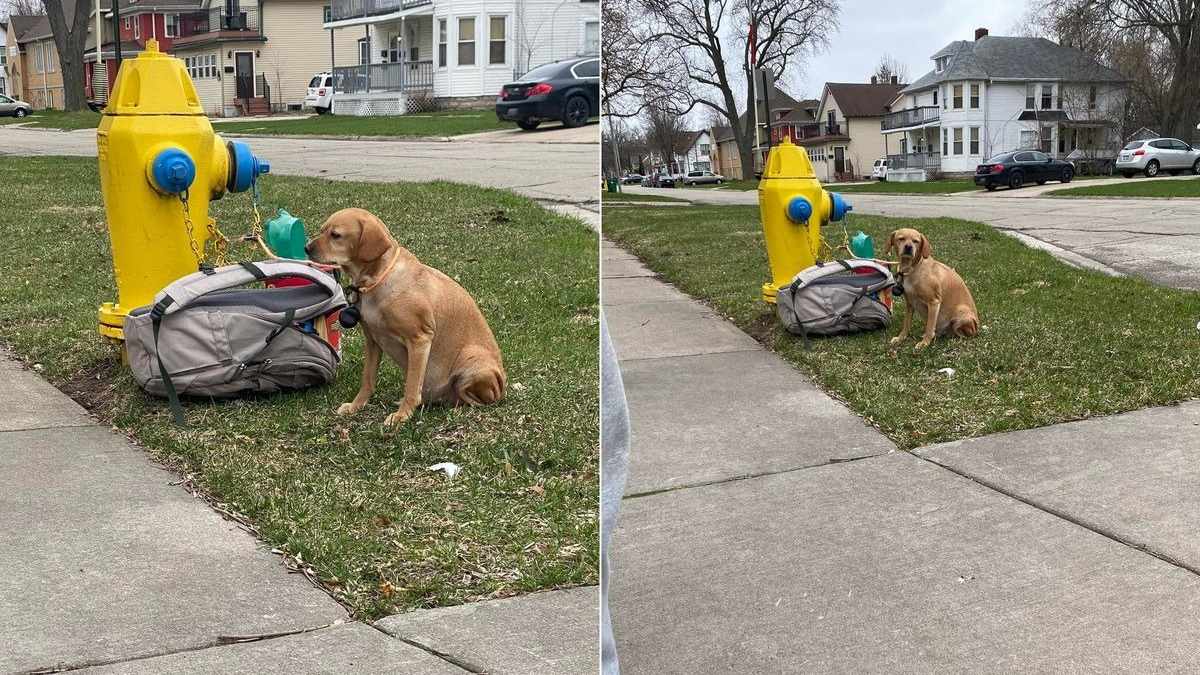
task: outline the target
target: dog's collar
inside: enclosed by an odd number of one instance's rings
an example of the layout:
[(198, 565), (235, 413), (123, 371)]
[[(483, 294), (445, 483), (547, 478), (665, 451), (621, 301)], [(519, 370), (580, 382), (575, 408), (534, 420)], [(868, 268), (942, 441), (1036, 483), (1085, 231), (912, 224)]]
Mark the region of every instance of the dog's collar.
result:
[(368, 286), (355, 286), (354, 289), (359, 295), (368, 293), (378, 286), (388, 275), (393, 269), (401, 257), (401, 252), (398, 247), (392, 259), (382, 273)]

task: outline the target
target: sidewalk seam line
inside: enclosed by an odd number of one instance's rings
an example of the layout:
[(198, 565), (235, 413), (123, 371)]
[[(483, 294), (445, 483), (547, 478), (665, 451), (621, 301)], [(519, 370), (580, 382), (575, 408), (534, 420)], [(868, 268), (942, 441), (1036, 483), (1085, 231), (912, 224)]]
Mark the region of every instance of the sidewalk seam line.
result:
[(1052, 507), (1040, 504), (1031, 498), (1023, 497), (1008, 491), (985, 479), (979, 478), (931, 458), (919, 455), (914, 452), (908, 451), (910, 455), (971, 481), (981, 486), (1047, 514), (1058, 518), (1124, 546), (1196, 575), (1200, 576), (1200, 570), (1160, 552), (1153, 550), (1149, 546), (1126, 540), (1114, 532), (1107, 531), (1099, 526), (1093, 526), (1076, 517)]
[(421, 650), (434, 656), (460, 669), (473, 675), (484, 675), (486, 671), (480, 667), (465, 661), (456, 658), (415, 641), (391, 634), (376, 625), (377, 622), (368, 624), (371, 628), (379, 632), (389, 639), (393, 639)]
[(831, 458), (822, 463), (812, 465), (745, 475), (669, 487), (637, 493), (627, 494), (622, 497), (622, 501), (646, 497), (695, 488), (705, 487), (797, 472), (841, 464), (846, 464), (888, 455), (897, 450), (893, 449), (885, 452), (845, 458)]
[(673, 358), (683, 358), (699, 356), (705, 356), (736, 353), (752, 352), (762, 350), (761, 346), (756, 344), (754, 347), (741, 348), (712, 352), (708, 352), (689, 354), (680, 354), (656, 356), (641, 357), (619, 358), (619, 362), (623, 363), (637, 361), (646, 361)]

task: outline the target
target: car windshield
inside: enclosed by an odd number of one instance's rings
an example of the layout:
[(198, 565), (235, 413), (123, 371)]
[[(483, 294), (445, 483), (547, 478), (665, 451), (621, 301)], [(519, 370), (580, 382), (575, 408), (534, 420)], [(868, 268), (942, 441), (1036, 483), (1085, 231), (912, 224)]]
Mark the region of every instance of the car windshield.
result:
[(1132, 141), (1124, 146), (1122, 150), (1131, 150), (1139, 148), (1143, 145), (1144, 141)]
[(317, 77), (312, 78), (308, 86), (311, 88), (315, 88), (321, 86), (321, 79), (318, 75)]
[(563, 64), (559, 63), (552, 63), (533, 68), (519, 79), (524, 82), (528, 82), (549, 79), (557, 77), (563, 68)]

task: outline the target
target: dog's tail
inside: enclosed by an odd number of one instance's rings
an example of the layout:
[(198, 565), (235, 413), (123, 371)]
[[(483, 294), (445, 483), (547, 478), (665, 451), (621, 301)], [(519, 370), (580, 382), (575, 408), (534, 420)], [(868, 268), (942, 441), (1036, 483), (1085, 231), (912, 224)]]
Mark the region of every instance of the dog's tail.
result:
[(453, 383), (453, 390), (459, 404), (474, 406), (492, 404), (502, 399), (506, 392), (506, 378), (502, 368), (494, 363), (481, 366), (471, 364), (455, 375)]
[(977, 334), (979, 325), (977, 316), (972, 315), (968, 317), (956, 319), (953, 328), (953, 334), (957, 337), (962, 337), (964, 338), (971, 337)]

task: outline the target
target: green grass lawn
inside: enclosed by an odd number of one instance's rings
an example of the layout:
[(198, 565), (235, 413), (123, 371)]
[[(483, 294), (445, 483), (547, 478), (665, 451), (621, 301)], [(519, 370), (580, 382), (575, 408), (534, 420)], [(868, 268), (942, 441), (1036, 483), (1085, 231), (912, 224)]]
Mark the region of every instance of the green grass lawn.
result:
[(963, 192), (982, 189), (968, 180), (943, 180), (923, 182), (879, 182), (842, 186), (838, 186), (830, 189), (840, 193), (860, 193), (909, 194), (941, 194)]
[(683, 189), (718, 189), (739, 190), (743, 191), (750, 190), (757, 190), (760, 181), (754, 179), (750, 180), (731, 179), (726, 181), (721, 185), (711, 184), (685, 185)]
[[(650, 195), (644, 194), (636, 194), (624, 192), (615, 194), (604, 191), (601, 194), (601, 200), (606, 203), (615, 202), (677, 202), (686, 203), (687, 199), (682, 199), (665, 195), (654, 194)], [(663, 192), (670, 192), (664, 188)]]
[(1096, 196), (1119, 197), (1200, 198), (1200, 178), (1172, 180), (1160, 180), (1132, 178), (1117, 184), (1086, 186), (1050, 192), (1051, 196)]
[[(1165, 404), (1200, 395), (1200, 295), (1158, 287), (1133, 278), (1112, 278), (1096, 272), (1078, 270), (981, 224), (949, 219), (904, 219), (854, 215), (849, 230), (861, 229), (873, 237), (878, 252), (891, 229), (914, 226), (930, 238), (935, 258), (956, 268), (972, 289), (984, 328), (974, 339), (936, 342), (919, 355), (913, 351), (924, 322), (914, 318), (913, 338), (895, 349), (887, 344), (902, 326), (903, 299), (897, 299), (893, 323), (887, 331), (815, 340), (811, 353), (781, 328), (772, 307), (759, 299), (760, 286), (770, 275), (756, 206), (613, 209), (605, 212), (604, 234), (642, 259), (685, 292), (712, 305), (764, 345), (791, 362), (905, 448)], [(831, 243), (840, 243), (843, 229), (835, 224), (824, 229)], [(958, 371), (950, 379), (937, 371), (946, 366)]]
[(304, 135), (375, 136), (417, 137), (451, 136), (502, 129), (516, 128), (512, 122), (503, 123), (498, 121), (493, 109), (481, 110), (463, 110), (395, 116), (367, 117), (328, 114), (292, 120), (270, 121), (255, 120), (218, 122), (213, 125), (218, 133), (242, 133), (260, 135), (298, 134)]
[(101, 115), (90, 110), (67, 112), (55, 110), (35, 110), (32, 114), (24, 118), (6, 117), (0, 117), (0, 125), (19, 123), (25, 124), (27, 128), (36, 128), (70, 130), (96, 128), (101, 120)]
[[(117, 348), (101, 339), (96, 330), (96, 307), (116, 296), (95, 158), (0, 158), (0, 320), (8, 347), (44, 368), (42, 374), (105, 421), (133, 437), (229, 511), (245, 515), (266, 542), (312, 565), (319, 581), (364, 620), (404, 610), (598, 582), (598, 241), (593, 231), (513, 193), (446, 183), (365, 184), (269, 175), (262, 184), (265, 203), (286, 206), (314, 233), (328, 214), (347, 206), (362, 206), (380, 215), (400, 241), (424, 261), (458, 279), (475, 297), (504, 351), (509, 396), (498, 405), (472, 409), (422, 408), (389, 439), (381, 425), (402, 395), (402, 375), (386, 358), (374, 402), (355, 418), (334, 417), (332, 410), (357, 392), (361, 368), (361, 331), (345, 332), (345, 357), (335, 383), (323, 388), (257, 399), (185, 403), (189, 429), (174, 428), (165, 401), (141, 393), (119, 361)], [(213, 214), (230, 237), (250, 229), (249, 198), (243, 193), (214, 202)], [(462, 465), (462, 474), (453, 481), (426, 468), (444, 460)]]

